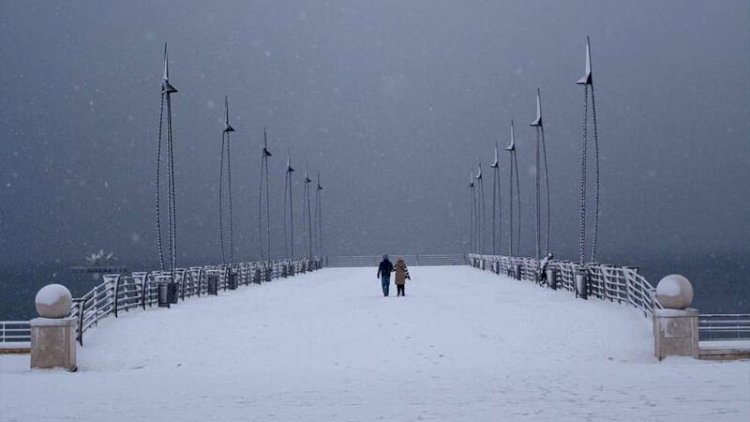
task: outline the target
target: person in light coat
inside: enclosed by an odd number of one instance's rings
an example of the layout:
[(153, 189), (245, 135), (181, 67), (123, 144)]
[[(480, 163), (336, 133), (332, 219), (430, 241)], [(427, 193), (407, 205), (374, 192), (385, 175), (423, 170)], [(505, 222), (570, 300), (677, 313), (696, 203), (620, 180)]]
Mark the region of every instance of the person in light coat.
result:
[(405, 284), (406, 280), (410, 278), (409, 272), (403, 257), (399, 257), (394, 268), (395, 270), (395, 282), (397, 289), (397, 296), (405, 296)]

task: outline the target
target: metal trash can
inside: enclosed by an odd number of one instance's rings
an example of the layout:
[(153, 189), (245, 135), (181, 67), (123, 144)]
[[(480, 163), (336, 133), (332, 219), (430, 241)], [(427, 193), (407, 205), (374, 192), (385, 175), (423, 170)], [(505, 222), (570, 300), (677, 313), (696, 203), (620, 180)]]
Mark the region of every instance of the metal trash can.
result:
[(209, 274), (207, 277), (207, 286), (208, 294), (211, 295), (218, 295), (219, 274)]
[(285, 263), (281, 265), (281, 275), (283, 278), (287, 278), (288, 276), (287, 264)]
[(238, 287), (238, 280), (237, 273), (234, 271), (230, 269), (228, 272), (228, 282), (227, 282), (229, 290), (236, 290)]
[(515, 274), (515, 278), (518, 280), (522, 280), (522, 267), (520, 264), (516, 264), (514, 267)]
[(588, 279), (588, 273), (584, 270), (580, 270), (575, 273), (575, 283), (576, 297), (580, 297), (583, 299), (587, 299)]
[(163, 307), (170, 308), (170, 303), (168, 289), (168, 282), (164, 281), (158, 283), (158, 307)]
[(557, 284), (556, 271), (553, 269), (549, 268), (545, 270), (545, 271), (547, 279), (547, 283), (549, 287), (553, 290), (557, 290)]
[(289, 266), (289, 276), (294, 276), (295, 274), (295, 265), (294, 263), (290, 263)]
[(177, 283), (173, 281), (169, 281), (167, 284), (167, 291), (168, 301), (172, 304), (177, 304), (179, 299), (178, 292), (178, 288)]
[(256, 284), (261, 284), (261, 271), (259, 267), (256, 267), (253, 277), (253, 282)]
[(269, 266), (265, 268), (265, 281), (267, 282), (271, 282), (272, 280), (272, 271), (273, 271), (271, 266)]

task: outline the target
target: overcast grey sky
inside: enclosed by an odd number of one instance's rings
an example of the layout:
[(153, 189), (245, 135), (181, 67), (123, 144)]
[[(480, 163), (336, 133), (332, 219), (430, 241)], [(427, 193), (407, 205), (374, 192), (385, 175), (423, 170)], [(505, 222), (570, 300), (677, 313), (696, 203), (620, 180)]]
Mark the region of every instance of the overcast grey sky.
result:
[(281, 235), (281, 208), (285, 154), (289, 147), (297, 167), (323, 173), (326, 250), (330, 255), (393, 252), (465, 252), (469, 209), (467, 179), (480, 154), (489, 163), (494, 143), (507, 144), (509, 119), (515, 119), (524, 209), (524, 252), (532, 254), (533, 127), (535, 88), (542, 88), (553, 191), (553, 244), (560, 256), (574, 258), (577, 244), (578, 171), (583, 91), (574, 81), (582, 76), (585, 36), (591, 36), (602, 156), (602, 208), (600, 243), (601, 258), (632, 253), (734, 253), (748, 250), (750, 194), (750, 8), (747, 1), (358, 1), (170, 2), (150, 1), (3, 1), (0, 7), (0, 258), (5, 263), (55, 259), (74, 260), (98, 248), (115, 251), (126, 263), (155, 263), (153, 188), (163, 43), (169, 42), (172, 83), (181, 91), (173, 98), (181, 262), (219, 262), (217, 189), (224, 95), (229, 95), (232, 113), (237, 258), (254, 258), (258, 179), (263, 126), (269, 129), (275, 234)]

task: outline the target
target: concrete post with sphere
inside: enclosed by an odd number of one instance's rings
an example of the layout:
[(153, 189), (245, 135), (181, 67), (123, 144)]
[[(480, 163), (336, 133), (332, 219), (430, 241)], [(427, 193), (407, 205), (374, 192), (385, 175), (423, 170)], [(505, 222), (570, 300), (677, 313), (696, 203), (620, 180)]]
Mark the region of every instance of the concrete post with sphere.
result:
[(660, 361), (668, 356), (691, 356), (698, 359), (699, 353), (698, 320), (698, 310), (688, 307), (693, 301), (693, 289), (689, 280), (682, 275), (668, 275), (660, 280), (656, 289), (656, 298), (664, 309), (655, 309), (653, 316), (653, 322), (655, 341), (655, 355)]
[(72, 301), (71, 293), (66, 287), (59, 284), (50, 284), (39, 290), (35, 298), (35, 304), (39, 317), (31, 320), (31, 368), (62, 368), (73, 372), (77, 370), (76, 355), (76, 319), (69, 317)]

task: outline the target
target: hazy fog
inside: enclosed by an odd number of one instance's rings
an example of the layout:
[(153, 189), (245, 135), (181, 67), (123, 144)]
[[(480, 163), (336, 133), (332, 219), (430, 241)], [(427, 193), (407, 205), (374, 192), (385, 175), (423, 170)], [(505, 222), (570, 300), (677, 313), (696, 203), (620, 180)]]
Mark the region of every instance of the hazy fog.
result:
[[(2, 1), (0, 18), (0, 261), (10, 263), (56, 259), (76, 260), (98, 248), (115, 251), (126, 264), (153, 264), (156, 257), (153, 195), (163, 44), (169, 42), (171, 81), (180, 91), (173, 99), (176, 148), (179, 246), (181, 262), (219, 262), (217, 192), (224, 95), (229, 95), (232, 111), (236, 258), (255, 259), (258, 189), (263, 126), (269, 130), (275, 233), (281, 238), (281, 210), (286, 151), (290, 148), (295, 166), (299, 252), (302, 244), (302, 175), (305, 164), (323, 179), (325, 250), (330, 255), (393, 252), (465, 252), (468, 238), (468, 177), (479, 156), (490, 163), (494, 142), (509, 143), (509, 119), (515, 119), (524, 209), (524, 252), (532, 253), (533, 127), (536, 87), (542, 90), (553, 193), (553, 249), (565, 257), (574, 258), (577, 244), (578, 173), (583, 91), (575, 82), (583, 73), (585, 36), (591, 36), (602, 159), (601, 257), (637, 253), (734, 253), (746, 251), (750, 232), (750, 7), (747, 1), (630, 1), (626, 2), (366, 1), (161, 2), (151, 1)], [(503, 190), (507, 194), (507, 155), (501, 155)], [(280, 239), (273, 244), (276, 256), (284, 251)]]

